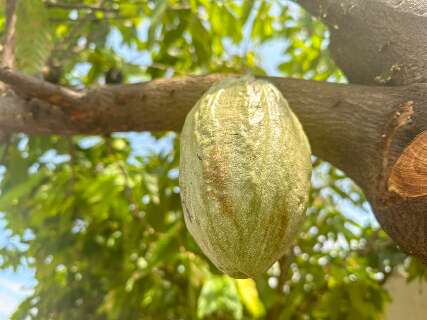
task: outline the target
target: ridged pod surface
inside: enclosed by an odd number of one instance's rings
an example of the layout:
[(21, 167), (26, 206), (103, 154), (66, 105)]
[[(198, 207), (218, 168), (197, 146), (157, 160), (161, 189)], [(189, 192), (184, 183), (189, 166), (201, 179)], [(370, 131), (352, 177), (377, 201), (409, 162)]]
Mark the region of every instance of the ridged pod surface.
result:
[(248, 77), (227, 78), (214, 84), (200, 99), (188, 115), (185, 121), (181, 137), (180, 181), (181, 197), (187, 228), (203, 251), (220, 270), (236, 278), (252, 278), (265, 271), (286, 252), (299, 230), (304, 217), (309, 194), (311, 171), (310, 146), (301, 125), (276, 87), (268, 82)]

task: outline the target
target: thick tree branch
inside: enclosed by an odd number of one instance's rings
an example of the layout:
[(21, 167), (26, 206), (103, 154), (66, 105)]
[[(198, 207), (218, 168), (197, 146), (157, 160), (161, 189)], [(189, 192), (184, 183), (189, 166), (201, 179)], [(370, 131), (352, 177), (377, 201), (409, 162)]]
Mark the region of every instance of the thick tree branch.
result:
[[(392, 86), (420, 83), (427, 83), (427, 2), (423, 0), (297, 0), (308, 12), (324, 21), (330, 31), (330, 47), (333, 58), (352, 83), (367, 84), (378, 84)], [(370, 188), (353, 176), (351, 171), (346, 172), (361, 184), (374, 209), (375, 215), (386, 232), (408, 253), (418, 256), (427, 264), (427, 196), (425, 190), (425, 166), (427, 162), (425, 149), (426, 133), (423, 133), (422, 138), (412, 142), (413, 134), (427, 129), (427, 103), (424, 92), (426, 84), (408, 87), (407, 100), (388, 115), (391, 120), (384, 119), (384, 142), (378, 149), (383, 151), (381, 170), (374, 159), (370, 159), (378, 175), (375, 180), (367, 180), (377, 187), (374, 193)], [(394, 120), (400, 118), (402, 114), (401, 106), (411, 106), (403, 111), (403, 121), (409, 114), (413, 123), (404, 123), (403, 127), (396, 123), (390, 127)], [(413, 92), (419, 99), (412, 100), (410, 92), (415, 88), (418, 93)], [(403, 147), (410, 144), (410, 153), (402, 153)], [(408, 177), (408, 170), (417, 176), (417, 181)], [(367, 124), (361, 122), (356, 131)], [(359, 165), (361, 170), (368, 169), (363, 165)], [(355, 162), (352, 167), (358, 167)], [(404, 177), (401, 172), (406, 172)]]
[[(388, 155), (387, 166), (392, 165), (400, 155), (403, 149), (418, 134), (427, 128), (427, 97), (427, 83), (400, 87), (378, 87), (355, 85), (346, 85), (286, 78), (266, 77), (282, 92), (301, 121), (310, 141), (314, 154), (343, 170), (360, 185), (373, 206), (382, 225), (405, 250), (418, 256), (427, 261), (427, 238), (424, 226), (424, 214), (427, 203), (426, 198), (414, 198), (408, 201), (388, 192), (384, 172), (389, 172), (388, 168), (384, 169), (384, 154)], [(143, 83), (100, 87), (76, 93), (53, 85), (48, 85), (40, 80), (7, 71), (0, 72), (0, 78), (8, 82), (24, 94), (25, 99), (14, 96), (0, 97), (0, 128), (11, 132), (69, 134), (104, 134), (116, 131), (148, 131), (180, 130), (186, 115), (205, 91), (216, 81), (226, 75), (213, 75), (154, 80)], [(389, 124), (406, 105), (411, 106), (411, 123), (403, 126), (397, 124), (398, 130)], [(68, 101), (60, 106), (52, 104), (55, 94), (59, 95), (58, 101)]]
[[(27, 102), (15, 97), (7, 97), (2, 100), (3, 107), (0, 112), (0, 126), (14, 132), (41, 133), (107, 133), (115, 131), (140, 131), (179, 130), (188, 112), (207, 88), (215, 81), (226, 75), (214, 75), (156, 80), (144, 83), (101, 87), (78, 93), (31, 77), (8, 71), (0, 71), (0, 80), (4, 80), (29, 98), (36, 98)], [(336, 84), (284, 78), (266, 78), (273, 83), (281, 90), (300, 119), (310, 139), (314, 152), (344, 170), (358, 182), (370, 187), (380, 171), (365, 169), (377, 160), (379, 169), (383, 163), (382, 158), (384, 126), (404, 102), (413, 101), (416, 111), (418, 106), (426, 102), (426, 85), (418, 85), (394, 88)], [(389, 145), (391, 158), (398, 156), (400, 151)], [(415, 126), (410, 129), (409, 139), (422, 129)], [(421, 108), (415, 116), (420, 117), (427, 119)], [(57, 100), (61, 102), (59, 106), (54, 104)]]
[(427, 2), (423, 0), (329, 0), (295, 0), (313, 15), (320, 18), (329, 28), (331, 35), (330, 47), (334, 60), (347, 76), (350, 82), (362, 84), (399, 85), (427, 82)]

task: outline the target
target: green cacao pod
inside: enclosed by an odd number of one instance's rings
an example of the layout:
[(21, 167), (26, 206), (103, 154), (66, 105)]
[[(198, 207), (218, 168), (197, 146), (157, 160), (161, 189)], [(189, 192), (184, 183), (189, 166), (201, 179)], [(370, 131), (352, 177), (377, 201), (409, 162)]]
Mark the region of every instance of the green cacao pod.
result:
[(227, 78), (214, 84), (200, 99), (187, 116), (181, 135), (180, 181), (181, 197), (185, 220), (188, 229), (202, 250), (220, 270), (235, 278), (252, 278), (266, 270), (285, 253), (292, 243), (302, 224), (308, 200), (311, 171), (310, 147), (302, 126), (277, 88), (268, 82), (248, 77)]

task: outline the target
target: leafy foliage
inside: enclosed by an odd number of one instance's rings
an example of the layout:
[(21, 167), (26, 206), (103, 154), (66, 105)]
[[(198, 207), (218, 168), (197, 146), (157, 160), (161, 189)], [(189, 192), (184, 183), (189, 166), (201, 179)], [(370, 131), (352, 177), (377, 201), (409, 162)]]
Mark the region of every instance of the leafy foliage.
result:
[[(31, 296), (21, 303), (12, 319), (367, 319), (380, 319), (389, 297), (382, 285), (396, 269), (403, 269), (410, 279), (418, 277), (426, 278), (425, 268), (416, 261), (403, 255), (375, 224), (353, 219), (349, 213), (356, 211), (362, 216), (368, 216), (368, 209), (362, 193), (343, 173), (318, 159), (313, 159), (315, 170), (309, 208), (303, 231), (291, 251), (262, 276), (254, 280), (235, 280), (220, 274), (204, 256), (185, 229), (180, 203), (178, 181), (179, 137), (171, 133), (151, 134), (116, 134), (112, 136), (84, 137), (14, 135), (5, 151), (4, 171), (1, 181), (0, 209), (10, 235), (10, 242), (0, 248), (0, 268), (16, 268), (24, 263), (34, 269), (37, 283)], [(103, 6), (103, 10), (91, 9), (65, 9), (52, 5), (35, 12), (33, 21), (48, 19), (52, 48), (47, 59), (41, 53), (47, 72), (42, 75), (68, 85), (91, 85), (105, 82), (105, 72), (118, 67), (128, 81), (193, 73), (218, 72), (247, 72), (264, 75), (263, 52), (276, 41), (285, 43), (278, 68), (283, 75), (322, 80), (344, 80), (325, 50), (328, 34), (323, 26), (299, 10), (295, 5), (281, 1), (235, 1), (177, 0), (145, 1), (130, 0), (100, 1), (70, 1), (61, 2), (71, 5)], [(41, 64), (32, 65), (41, 74)], [(20, 13), (21, 25), (26, 22)], [(30, 57), (22, 53), (21, 60)]]
[(51, 33), (47, 10), (40, 0), (28, 0), (24, 1), (18, 1), (17, 14), (19, 18), (17, 21), (16, 48), (17, 68), (31, 74), (37, 72), (45, 65), (46, 61), (50, 54), (51, 46)]

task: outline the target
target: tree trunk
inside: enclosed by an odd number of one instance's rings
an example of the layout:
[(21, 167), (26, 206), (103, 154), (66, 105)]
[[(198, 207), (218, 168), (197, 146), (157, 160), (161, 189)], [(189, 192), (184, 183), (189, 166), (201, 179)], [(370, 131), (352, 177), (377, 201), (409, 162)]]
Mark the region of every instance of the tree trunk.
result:
[[(319, 16), (329, 26), (331, 34), (331, 51), (335, 60), (353, 84), (345, 85), (285, 78), (266, 77), (279, 88), (302, 123), (316, 155), (341, 169), (363, 189), (381, 225), (406, 252), (419, 257), (427, 264), (427, 189), (425, 160), (427, 135), (412, 140), (427, 128), (427, 71), (427, 2), (414, 0), (300, 0), (299, 3), (315, 16)], [(226, 75), (213, 75), (155, 80), (147, 83), (101, 87), (79, 92), (64, 88), (2, 68), (0, 72), (0, 79), (11, 86), (17, 93), (0, 96), (0, 129), (9, 132), (75, 134), (94, 134), (118, 131), (139, 131), (180, 130), (187, 113), (211, 84)], [(403, 152), (409, 144), (411, 150)]]

